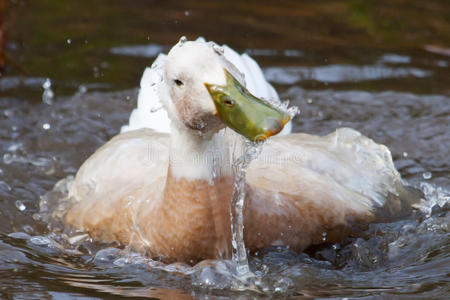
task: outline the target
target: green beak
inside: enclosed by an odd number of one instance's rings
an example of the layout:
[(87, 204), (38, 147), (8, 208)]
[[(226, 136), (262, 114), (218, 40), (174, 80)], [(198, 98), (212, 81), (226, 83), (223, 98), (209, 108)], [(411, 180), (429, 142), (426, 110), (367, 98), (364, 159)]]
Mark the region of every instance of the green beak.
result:
[(289, 114), (280, 111), (254, 96), (244, 87), (225, 69), (226, 81), (226, 86), (213, 85), (204, 83), (213, 100), (219, 117), (226, 125), (238, 133), (244, 136), (251, 141), (262, 141), (271, 136), (275, 135), (281, 131), (286, 123), (290, 120)]

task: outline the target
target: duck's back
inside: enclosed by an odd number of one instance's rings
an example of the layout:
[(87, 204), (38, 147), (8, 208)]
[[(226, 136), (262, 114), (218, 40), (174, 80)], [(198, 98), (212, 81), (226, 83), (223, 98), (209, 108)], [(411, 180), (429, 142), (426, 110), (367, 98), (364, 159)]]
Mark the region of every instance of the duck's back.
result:
[[(410, 195), (394, 165), (388, 148), (375, 142), (352, 129), (344, 128), (323, 137), (305, 134), (294, 134), (273, 138), (265, 145), (261, 154), (250, 166), (247, 172), (247, 180), (250, 192), (248, 207), (248, 222), (246, 226), (249, 232), (253, 232), (254, 238), (248, 236), (250, 244), (255, 244), (255, 248), (272, 244), (288, 244), (300, 250), (312, 243), (318, 243), (324, 240), (322, 235), (337, 228), (342, 228), (357, 222), (373, 222), (380, 214), (393, 215), (397, 214), (407, 207), (404, 202)], [(265, 228), (264, 234), (268, 238), (258, 244), (258, 228)]]

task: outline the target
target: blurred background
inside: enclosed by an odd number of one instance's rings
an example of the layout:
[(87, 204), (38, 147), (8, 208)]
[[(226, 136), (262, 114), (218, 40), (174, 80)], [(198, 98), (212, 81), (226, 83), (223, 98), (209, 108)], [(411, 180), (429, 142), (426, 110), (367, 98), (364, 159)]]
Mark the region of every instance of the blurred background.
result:
[(99, 254), (100, 246), (86, 243), (77, 248), (77, 254), (36, 217), (41, 199), (59, 180), (75, 174), (81, 163), (101, 145), (118, 133), (135, 106), (141, 74), (160, 52), (166, 52), (184, 35), (191, 39), (201, 36), (249, 54), (259, 62), (267, 79), (274, 85), (283, 100), (288, 99), (302, 111), (294, 121), (294, 131), (325, 134), (344, 126), (355, 128), (391, 150), (395, 164), (406, 182), (422, 190), (429, 201), (421, 207), (425, 214), (391, 223), (376, 224), (368, 229), (364, 238), (299, 254), (283, 249), (272, 249), (250, 258), (252, 269), (265, 270), (268, 287), (281, 289), (285, 296), (310, 297), (391, 297), (445, 299), (449, 295), (448, 268), (450, 261), (449, 207), (450, 191), (450, 0), (347, 0), (302, 0), (199, 1), (151, 0), (0, 0), (0, 299), (42, 299), (146, 297), (201, 298), (209, 297), (256, 298), (261, 294), (233, 292), (226, 288), (211, 291), (202, 287), (201, 267), (190, 276), (182, 276), (171, 271), (124, 263), (118, 251)]
[[(440, 76), (417, 80), (413, 76), (406, 82), (379, 74), (379, 78), (366, 78), (355, 87), (374, 90), (379, 89), (412, 90), (422, 93), (449, 93), (449, 69), (444, 67), (449, 56), (450, 34), (450, 6), (447, 0), (422, 1), (418, 0), (353, 1), (297, 1), (293, 0), (241, 1), (160, 1), (156, 0), (134, 1), (105, 0), (91, 1), (84, 0), (74, 1), (41, 0), (37, 1), (13, 0), (1, 0), (2, 15), (5, 20), (2, 29), (6, 34), (2, 43), (7, 60), (3, 73), (10, 76), (50, 77), (60, 84), (60, 89), (87, 83), (97, 83), (109, 88), (119, 89), (136, 87), (144, 66), (150, 64), (153, 57), (160, 51), (167, 51), (183, 34), (192, 40), (200, 36), (221, 44), (225, 43), (240, 51), (250, 52), (263, 66), (278, 65), (299, 65), (303, 66), (349, 64), (359, 65), (372, 64), (386, 54), (397, 54), (384, 59), (386, 63), (414, 64), (437, 70)], [(312, 79), (302, 83), (306, 87), (323, 88), (323, 82)], [(154, 45), (149, 52), (144, 49), (117, 49), (119, 46)], [(337, 87), (342, 88), (345, 84), (339, 82)]]

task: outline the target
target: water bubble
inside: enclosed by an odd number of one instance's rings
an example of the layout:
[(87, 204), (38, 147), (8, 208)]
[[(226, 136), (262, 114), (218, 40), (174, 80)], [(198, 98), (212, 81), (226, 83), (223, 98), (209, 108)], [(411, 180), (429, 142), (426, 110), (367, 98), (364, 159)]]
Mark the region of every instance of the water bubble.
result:
[(432, 178), (432, 173), (430, 172), (424, 172), (422, 175), (425, 180), (428, 180)]
[(69, 44), (69, 46), (72, 42), (72, 41), (69, 37), (67, 40), (67, 44)]
[(407, 158), (405, 157), (408, 157), (408, 153), (407, 152), (403, 152), (402, 156), (403, 154), (403, 157)]
[(51, 127), (52, 126), (48, 123), (44, 123), (42, 126), (44, 130), (49, 130)]
[(186, 36), (182, 36), (179, 40), (179, 46), (183, 46), (186, 41), (187, 43), (187, 39)]
[(15, 204), (16, 208), (20, 211), (22, 211), (26, 210), (26, 207), (24, 203), (20, 200), (16, 200)]
[(308, 97), (307, 102), (309, 104), (313, 103), (313, 101), (310, 97), (309, 99)]

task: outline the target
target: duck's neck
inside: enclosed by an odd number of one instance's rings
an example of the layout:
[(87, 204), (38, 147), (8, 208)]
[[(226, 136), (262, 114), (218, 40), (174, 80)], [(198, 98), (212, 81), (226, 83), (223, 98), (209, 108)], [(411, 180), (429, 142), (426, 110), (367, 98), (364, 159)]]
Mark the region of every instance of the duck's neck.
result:
[(215, 136), (206, 138), (184, 129), (172, 130), (171, 139), (169, 168), (162, 201), (157, 214), (158, 222), (163, 230), (159, 230), (157, 234), (158, 244), (163, 245), (165, 249), (160, 249), (161, 253), (170, 253), (172, 258), (180, 260), (198, 260), (208, 257), (226, 258), (230, 256), (231, 246), (230, 221), (229, 208), (233, 185), (228, 148), (221, 132)]
[(216, 179), (222, 177), (231, 176), (231, 165), (230, 161), (229, 148), (224, 137), (223, 132), (219, 132), (211, 136), (203, 136), (192, 130), (184, 128), (173, 128), (171, 136), (169, 168), (169, 172), (175, 179), (196, 180), (203, 180), (213, 184)]

